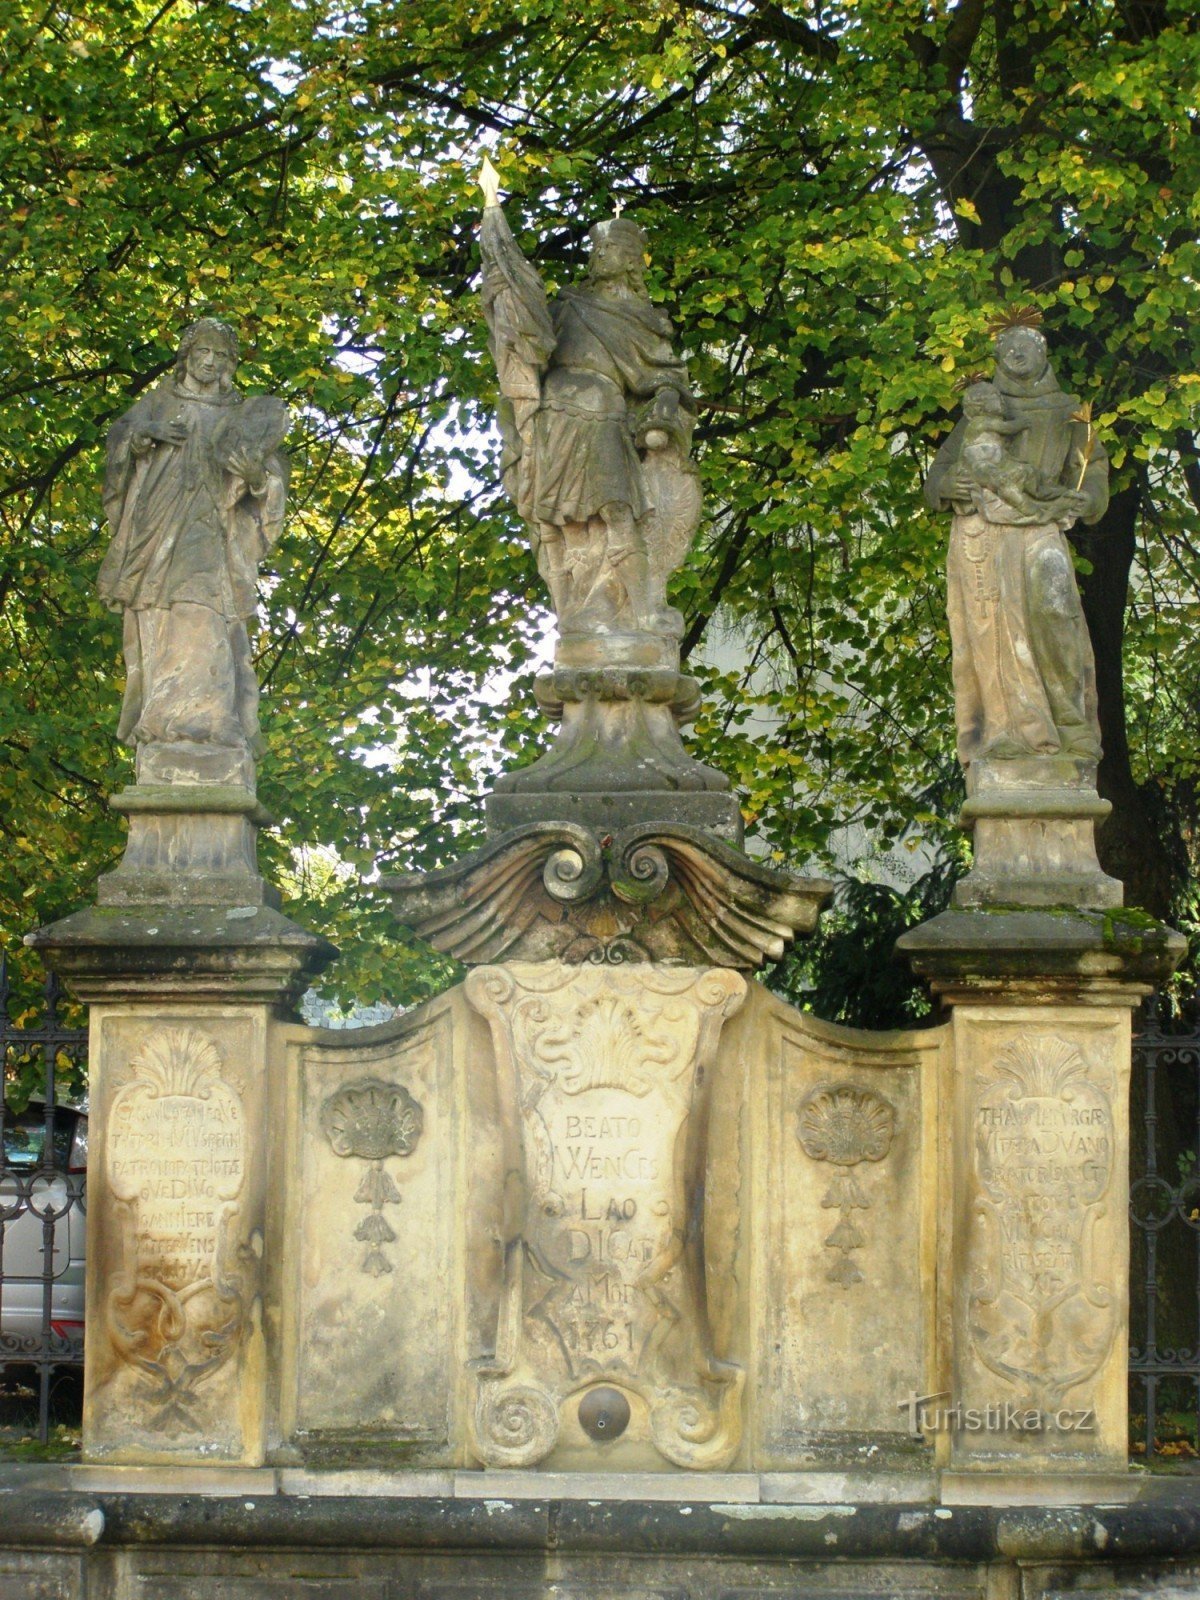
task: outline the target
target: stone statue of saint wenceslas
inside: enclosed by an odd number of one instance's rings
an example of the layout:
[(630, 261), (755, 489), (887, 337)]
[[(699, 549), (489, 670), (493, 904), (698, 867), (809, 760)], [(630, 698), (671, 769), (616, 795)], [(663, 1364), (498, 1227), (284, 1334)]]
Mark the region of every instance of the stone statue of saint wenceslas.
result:
[(234, 783), (254, 788), (254, 759), (261, 747), (257, 714), (258, 688), (251, 661), (247, 623), (256, 610), (256, 569), (282, 530), (288, 468), (280, 447), (290, 422), (284, 402), (272, 397), (244, 398), (232, 385), (238, 358), (236, 335), (225, 323), (205, 317), (184, 331), (174, 370), (118, 420), (108, 434), (104, 498), (113, 538), (98, 577), (99, 592), (112, 609), (123, 612), (127, 681), (118, 736), (136, 747), (139, 783)]
[(549, 589), (562, 633), (679, 633), (680, 618), (665, 607), (664, 582), (682, 559), (698, 524), (702, 496), (688, 454), (695, 413), (684, 363), (672, 353), (670, 322), (650, 301), (644, 284), (645, 234), (627, 217), (601, 222), (591, 230), (592, 252), (583, 284), (563, 289), (551, 304), (536, 272), (521, 255), (497, 200), (495, 170), (486, 163), (481, 181), (486, 203), (481, 227), (482, 299), (500, 382), (504, 484), (530, 531), (540, 572)]
[(959, 758), (965, 768), (975, 761), (1065, 756), (1095, 761), (1100, 753), (1094, 662), (1065, 533), (1078, 519), (1094, 524), (1108, 503), (1108, 461), (1077, 398), (1062, 391), (1050, 366), (1045, 339), (1036, 327), (1018, 322), (1001, 328), (995, 342), (996, 369), (993, 381), (973, 383), (964, 394), (962, 418), (938, 452), (924, 487), (932, 508), (953, 510), (948, 566), (948, 599)]

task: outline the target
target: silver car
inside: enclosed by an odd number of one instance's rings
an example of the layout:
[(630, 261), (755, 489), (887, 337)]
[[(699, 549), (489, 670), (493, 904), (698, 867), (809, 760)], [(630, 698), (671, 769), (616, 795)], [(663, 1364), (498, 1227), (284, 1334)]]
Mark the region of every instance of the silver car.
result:
[(50, 1109), (35, 1100), (22, 1113), (3, 1112), (3, 1160), (0, 1164), (0, 1363), (11, 1364), (52, 1356), (56, 1364), (81, 1360), (84, 1311), (85, 1193), (88, 1118), (82, 1110), (60, 1105)]

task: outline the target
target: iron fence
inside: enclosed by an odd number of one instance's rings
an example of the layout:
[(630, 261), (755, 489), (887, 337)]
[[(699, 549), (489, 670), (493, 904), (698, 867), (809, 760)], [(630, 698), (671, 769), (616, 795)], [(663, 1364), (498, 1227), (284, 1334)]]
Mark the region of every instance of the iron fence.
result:
[[(14, 1022), (10, 1013), (12, 996), (7, 961), (0, 953), (0, 1046), (5, 1094), (0, 1094), (0, 1373), (6, 1412), (20, 1412), (20, 1396), (36, 1398), (38, 1436), (43, 1445), (49, 1438), (52, 1393), (59, 1382), (76, 1377), (83, 1357), (84, 1240), (86, 1205), (86, 1114), (79, 1104), (63, 1103), (63, 1083), (82, 1079), (86, 1063), (87, 1029), (66, 1024), (59, 1013), (63, 997), (57, 978), (50, 976), (43, 987), (40, 1020)], [(12, 1111), (7, 1096), (25, 1109)]]
[(1196, 1003), (1168, 1018), (1155, 1000), (1147, 1005), (1135, 1035), (1131, 1089), (1131, 1168), (1130, 1397), (1132, 1448), (1140, 1456), (1195, 1456), (1200, 1448), (1200, 1035)]

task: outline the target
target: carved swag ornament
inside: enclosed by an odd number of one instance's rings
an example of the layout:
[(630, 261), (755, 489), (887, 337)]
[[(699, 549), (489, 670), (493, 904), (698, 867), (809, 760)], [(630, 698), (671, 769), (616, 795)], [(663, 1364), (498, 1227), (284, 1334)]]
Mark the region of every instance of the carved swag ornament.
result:
[(836, 1253), (826, 1278), (846, 1288), (863, 1280), (863, 1273), (849, 1257), (865, 1243), (865, 1236), (852, 1217), (852, 1211), (869, 1209), (870, 1201), (853, 1172), (857, 1165), (882, 1161), (891, 1147), (895, 1128), (894, 1106), (873, 1091), (845, 1083), (819, 1087), (803, 1101), (799, 1114), (798, 1139), (805, 1152), (813, 1160), (830, 1162), (836, 1170), (821, 1205), (839, 1210), (839, 1221), (823, 1243)]
[(355, 1202), (371, 1206), (369, 1212), (355, 1228), (354, 1237), (368, 1246), (360, 1270), (375, 1277), (392, 1272), (394, 1266), (382, 1246), (393, 1242), (397, 1235), (382, 1212), (385, 1204), (399, 1205), (402, 1197), (384, 1164), (389, 1157), (408, 1157), (415, 1150), (423, 1129), (423, 1109), (404, 1086), (369, 1077), (344, 1086), (326, 1099), (321, 1109), (321, 1125), (336, 1156), (360, 1159), (370, 1163), (354, 1195)]

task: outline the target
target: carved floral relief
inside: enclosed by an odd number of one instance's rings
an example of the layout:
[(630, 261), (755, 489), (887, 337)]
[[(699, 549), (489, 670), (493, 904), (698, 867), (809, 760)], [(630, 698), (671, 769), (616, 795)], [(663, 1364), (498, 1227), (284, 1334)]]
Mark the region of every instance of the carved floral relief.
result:
[(371, 1208), (355, 1229), (354, 1238), (368, 1246), (360, 1270), (375, 1277), (392, 1272), (393, 1264), (383, 1247), (398, 1237), (383, 1212), (384, 1205), (399, 1205), (402, 1195), (383, 1164), (390, 1157), (407, 1157), (415, 1150), (423, 1129), (423, 1109), (404, 1086), (369, 1077), (344, 1086), (326, 1099), (321, 1110), (321, 1125), (336, 1156), (361, 1159), (370, 1163), (355, 1193), (354, 1200)]
[(854, 1210), (868, 1210), (871, 1203), (853, 1171), (859, 1164), (880, 1162), (892, 1145), (896, 1120), (893, 1105), (873, 1091), (846, 1083), (820, 1086), (805, 1099), (799, 1110), (798, 1139), (810, 1159), (830, 1162), (835, 1170), (821, 1203), (824, 1208), (839, 1210), (839, 1221), (823, 1243), (836, 1254), (825, 1276), (845, 1289), (863, 1280), (863, 1274), (850, 1255), (864, 1245), (866, 1237), (851, 1217)]

